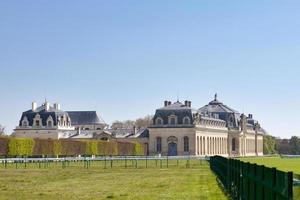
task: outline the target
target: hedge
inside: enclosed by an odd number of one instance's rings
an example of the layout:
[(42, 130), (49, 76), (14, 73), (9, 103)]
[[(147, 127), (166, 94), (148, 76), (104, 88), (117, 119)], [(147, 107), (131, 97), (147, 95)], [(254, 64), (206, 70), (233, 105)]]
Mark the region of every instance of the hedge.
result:
[(11, 137), (0, 137), (0, 155), (5, 156), (45, 156), (69, 156), (88, 155), (86, 156), (95, 155), (107, 156), (110, 155), (145, 155), (145, 145), (137, 142), (122, 142), (110, 141), (88, 140), (77, 140), (63, 139), (59, 140), (45, 139), (17, 138)]
[(22, 156), (26, 155), (30, 156), (33, 155), (33, 150), (35, 142), (34, 139), (28, 138), (10, 138), (9, 140), (8, 151), (8, 155), (11, 156)]
[(134, 155), (145, 155), (145, 151), (144, 147), (141, 143), (135, 142)]
[(7, 155), (8, 151), (8, 147), (9, 139), (8, 137), (0, 137), (0, 155), (3, 156)]

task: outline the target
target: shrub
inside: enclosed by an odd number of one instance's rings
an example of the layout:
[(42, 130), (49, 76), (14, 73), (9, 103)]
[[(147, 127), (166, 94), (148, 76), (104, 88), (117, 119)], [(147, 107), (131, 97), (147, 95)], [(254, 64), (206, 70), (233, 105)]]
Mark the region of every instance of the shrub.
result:
[(144, 145), (138, 142), (135, 142), (134, 155), (145, 155), (145, 152)]
[(60, 139), (61, 149), (60, 155), (73, 156), (85, 154), (86, 146), (86, 142), (78, 141), (74, 140), (62, 139), (61, 141)]
[(109, 141), (111, 142), (103, 141), (99, 141), (98, 144), (98, 155), (107, 155), (105, 156), (112, 155), (118, 155), (118, 146), (117, 142)]
[(8, 151), (8, 147), (9, 139), (8, 137), (0, 137), (0, 155), (7, 155)]
[(55, 140), (47, 139), (49, 140), (35, 139), (35, 143), (33, 151), (33, 155), (45, 155), (49, 156), (54, 155), (58, 155), (54, 153), (54, 144)]
[(62, 155), (61, 150), (62, 152), (61, 142), (58, 140), (54, 140), (53, 143), (53, 151), (54, 155), (58, 156)]
[(31, 156), (33, 152), (34, 144), (35, 143), (33, 139), (29, 138), (10, 138), (9, 143), (9, 149), (8, 154), (11, 156), (21, 156), (26, 155)]
[(135, 144), (134, 143), (124, 142), (118, 142), (118, 155), (134, 155)]
[(85, 141), (86, 145), (86, 147), (85, 154), (88, 155), (98, 155), (98, 142), (96, 141)]

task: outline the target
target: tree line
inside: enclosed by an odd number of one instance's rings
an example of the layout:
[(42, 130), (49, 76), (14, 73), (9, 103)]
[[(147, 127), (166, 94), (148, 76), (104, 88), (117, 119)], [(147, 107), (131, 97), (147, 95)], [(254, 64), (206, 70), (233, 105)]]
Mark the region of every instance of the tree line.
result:
[(300, 137), (296, 136), (292, 136), (290, 139), (286, 139), (276, 138), (272, 136), (268, 135), (264, 136), (264, 154), (276, 154), (295, 155), (300, 155)]

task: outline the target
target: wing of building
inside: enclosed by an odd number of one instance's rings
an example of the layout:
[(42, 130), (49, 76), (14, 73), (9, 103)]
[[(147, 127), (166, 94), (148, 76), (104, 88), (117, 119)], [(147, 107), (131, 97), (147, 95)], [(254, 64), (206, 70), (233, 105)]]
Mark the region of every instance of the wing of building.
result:
[(191, 103), (189, 100), (182, 103), (178, 101), (173, 103), (165, 101), (163, 107), (156, 110), (153, 120), (153, 124), (149, 128), (149, 154), (159, 154), (172, 156), (177, 155), (197, 155), (201, 156), (212, 155), (235, 156), (252, 156), (263, 155), (263, 135), (265, 132), (251, 114), (246, 116), (218, 101), (217, 94), (214, 100), (200, 109), (195, 109), (191, 107)]
[(52, 106), (47, 102), (46, 102), (39, 107), (37, 105), (34, 101), (30, 110), (23, 112), (18, 126), (15, 129), (13, 135), (17, 137), (23, 137), (51, 139), (70, 138), (78, 139), (89, 138), (98, 138), (102, 135), (104, 139), (110, 139), (109, 135), (106, 135), (104, 131), (107, 125), (97, 114), (96, 111), (65, 111), (61, 110), (60, 104), (56, 103)]

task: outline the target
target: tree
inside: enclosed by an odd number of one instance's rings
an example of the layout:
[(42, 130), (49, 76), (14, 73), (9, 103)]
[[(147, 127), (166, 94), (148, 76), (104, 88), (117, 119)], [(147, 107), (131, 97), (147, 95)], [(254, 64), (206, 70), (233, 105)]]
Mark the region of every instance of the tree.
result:
[(300, 154), (300, 138), (296, 136), (292, 136), (289, 142), (290, 150), (290, 154), (295, 155), (296, 155)]
[(149, 115), (145, 116), (146, 117), (136, 119), (135, 124), (136, 128), (141, 129), (146, 128), (151, 125), (153, 116)]
[(0, 126), (0, 135), (5, 135), (5, 127), (1, 125)]
[(264, 154), (275, 154), (276, 152), (275, 148), (276, 144), (276, 141), (274, 137), (269, 135), (265, 135), (263, 139), (263, 148)]

